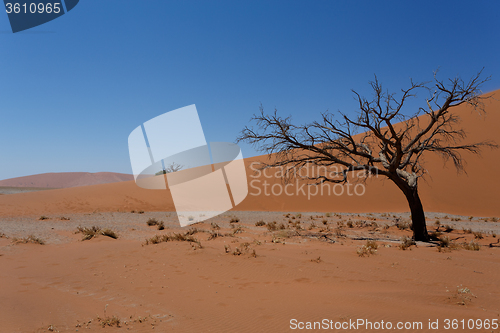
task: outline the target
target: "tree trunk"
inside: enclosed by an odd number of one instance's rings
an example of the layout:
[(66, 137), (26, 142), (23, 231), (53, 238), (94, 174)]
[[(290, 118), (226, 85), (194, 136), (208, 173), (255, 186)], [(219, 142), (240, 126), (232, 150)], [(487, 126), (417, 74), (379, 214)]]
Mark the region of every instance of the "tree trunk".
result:
[(415, 241), (429, 242), (429, 237), (426, 225), (426, 221), (423, 206), (419, 197), (417, 188), (409, 188), (404, 191), (411, 211), (412, 223), (413, 237)]
[(418, 194), (418, 190), (417, 186), (411, 187), (402, 179), (398, 176), (390, 177), (390, 178), (402, 191), (405, 195), (409, 205), (411, 213), (412, 221), (412, 225), (413, 237), (415, 241), (421, 241), (426, 242), (430, 241), (426, 225), (426, 221), (423, 206), (420, 199)]

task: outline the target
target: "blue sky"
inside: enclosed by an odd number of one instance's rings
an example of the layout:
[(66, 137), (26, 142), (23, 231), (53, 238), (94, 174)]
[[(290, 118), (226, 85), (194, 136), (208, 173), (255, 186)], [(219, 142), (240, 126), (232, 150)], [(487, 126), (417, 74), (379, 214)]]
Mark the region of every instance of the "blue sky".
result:
[[(0, 14), (0, 179), (49, 172), (84, 171), (92, 172), (107, 171), (131, 173), (127, 144), (128, 135), (138, 125), (165, 112), (196, 103), (207, 141), (233, 141), (262, 103), (268, 112), (276, 108), (284, 116), (291, 115), (297, 123), (312, 121), (325, 110), (351, 112), (356, 106), (350, 89), (369, 94), (367, 82), (376, 74), (387, 88), (396, 89), (407, 85), (411, 76), (417, 80), (428, 80), (439, 66), (443, 78), (459, 75), (466, 78), (483, 68), (493, 79), (483, 87), (484, 92), (500, 88), (500, 1), (439, 1), (246, 1), (82, 0), (72, 11), (55, 20), (24, 32), (12, 34), (6, 14)], [(242, 145), (244, 157), (259, 154), (249, 146)]]

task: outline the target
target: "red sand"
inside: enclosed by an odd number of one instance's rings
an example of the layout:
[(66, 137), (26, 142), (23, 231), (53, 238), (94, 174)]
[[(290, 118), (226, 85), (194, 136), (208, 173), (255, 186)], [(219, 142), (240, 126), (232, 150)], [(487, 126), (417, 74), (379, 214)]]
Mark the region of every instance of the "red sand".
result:
[(105, 172), (92, 173), (86, 172), (65, 172), (61, 173), (47, 173), (1, 180), (0, 181), (0, 186), (11, 187), (26, 187), (49, 188), (65, 188), (90, 185), (111, 183), (125, 181), (133, 180), (133, 176), (128, 174)]

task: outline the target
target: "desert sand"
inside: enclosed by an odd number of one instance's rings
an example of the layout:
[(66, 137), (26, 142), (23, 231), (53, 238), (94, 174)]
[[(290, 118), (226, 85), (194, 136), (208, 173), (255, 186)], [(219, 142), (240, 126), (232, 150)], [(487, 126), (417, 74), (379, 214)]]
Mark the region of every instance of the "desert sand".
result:
[[(437, 155), (426, 160), (430, 176), (420, 186), (422, 200), (427, 213), (428, 228), (444, 240), (440, 246), (420, 243), (404, 248), (402, 238), (411, 236), (405, 199), (390, 182), (379, 179), (368, 180), (364, 195), (319, 196), (255, 195), (256, 188), (250, 188), (248, 197), (232, 211), (185, 229), (179, 227), (169, 191), (140, 189), (131, 181), (0, 195), (0, 332), (166, 331), (187, 332), (288, 332), (294, 324), (327, 320), (331, 324), (365, 320), (378, 323), (422, 323), (422, 330), (414, 326), (409, 332), (445, 332), (446, 319), (500, 321), (500, 289), (497, 282), (500, 271), (498, 184), (500, 180), (496, 167), (500, 159), (500, 151), (486, 150), (480, 156), (467, 156), (467, 174), (457, 174), (451, 164), (445, 165)], [(496, 127), (500, 122), (500, 101), (488, 100), (486, 117), (482, 117), (463, 107), (460, 113), (470, 141), (500, 140)], [(113, 230), (118, 239), (101, 235), (85, 241), (77, 229), (93, 226)], [(280, 183), (276, 178), (255, 177), (250, 165), (264, 157), (245, 160), (249, 179), (258, 187), (266, 180), (271, 184)], [(438, 322), (439, 330), (429, 330), (429, 321)], [(153, 224), (150, 219), (164, 222), (163, 231)], [(500, 330), (480, 328), (474, 331), (488, 332)], [(364, 325), (358, 331), (371, 332)], [(25, 185), (43, 187), (42, 183)]]
[(0, 187), (11, 187), (24, 188), (28, 187), (41, 188), (64, 188), (102, 184), (133, 180), (133, 176), (128, 174), (108, 172), (88, 173), (90, 172), (63, 172), (61, 173), (47, 173), (1, 180), (0, 181)]

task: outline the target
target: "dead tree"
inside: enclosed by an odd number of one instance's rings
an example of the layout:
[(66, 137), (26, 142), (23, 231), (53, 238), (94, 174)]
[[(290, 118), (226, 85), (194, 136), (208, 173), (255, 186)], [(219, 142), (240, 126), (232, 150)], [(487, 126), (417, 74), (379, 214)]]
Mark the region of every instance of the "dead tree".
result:
[[(278, 115), (276, 110), (271, 114), (265, 114), (261, 105), (259, 114), (253, 116), (252, 121), (256, 122), (257, 128), (245, 127), (238, 138), (238, 142), (242, 141), (252, 144), (260, 151), (269, 155), (269, 161), (262, 164), (262, 168), (277, 167), (284, 168), (283, 179), (290, 179), (296, 174), (296, 170), (313, 165), (328, 168), (336, 167), (338, 171), (306, 177), (313, 184), (319, 184), (324, 182), (346, 184), (352, 172), (361, 172), (368, 176), (383, 176), (393, 181), (406, 197), (411, 212), (413, 237), (417, 241), (429, 241), (423, 206), (418, 193), (418, 180), (427, 173), (422, 164), (424, 155), (431, 153), (440, 154), (445, 160), (451, 160), (458, 171), (463, 171), (465, 161), (462, 156), (463, 151), (478, 154), (483, 147), (497, 148), (496, 143), (489, 141), (463, 144), (462, 140), (466, 137), (466, 133), (459, 126), (460, 119), (456, 112), (458, 105), (467, 104), (480, 113), (484, 113), (484, 99), (489, 98), (481, 95), (480, 86), (490, 78), (481, 79), (482, 70), (466, 82), (458, 77), (445, 82), (438, 80), (435, 71), (433, 81), (418, 83), (410, 82), (410, 87), (399, 94), (385, 92), (376, 77), (370, 84), (374, 94), (373, 99), (368, 100), (353, 90), (359, 108), (355, 117), (338, 112), (338, 119), (330, 112), (322, 113), (320, 120), (304, 125), (292, 125), (291, 117), (283, 118)], [(417, 91), (423, 91), (427, 97), (423, 102), (424, 106), (409, 115), (403, 108), (411, 98), (416, 98)]]

